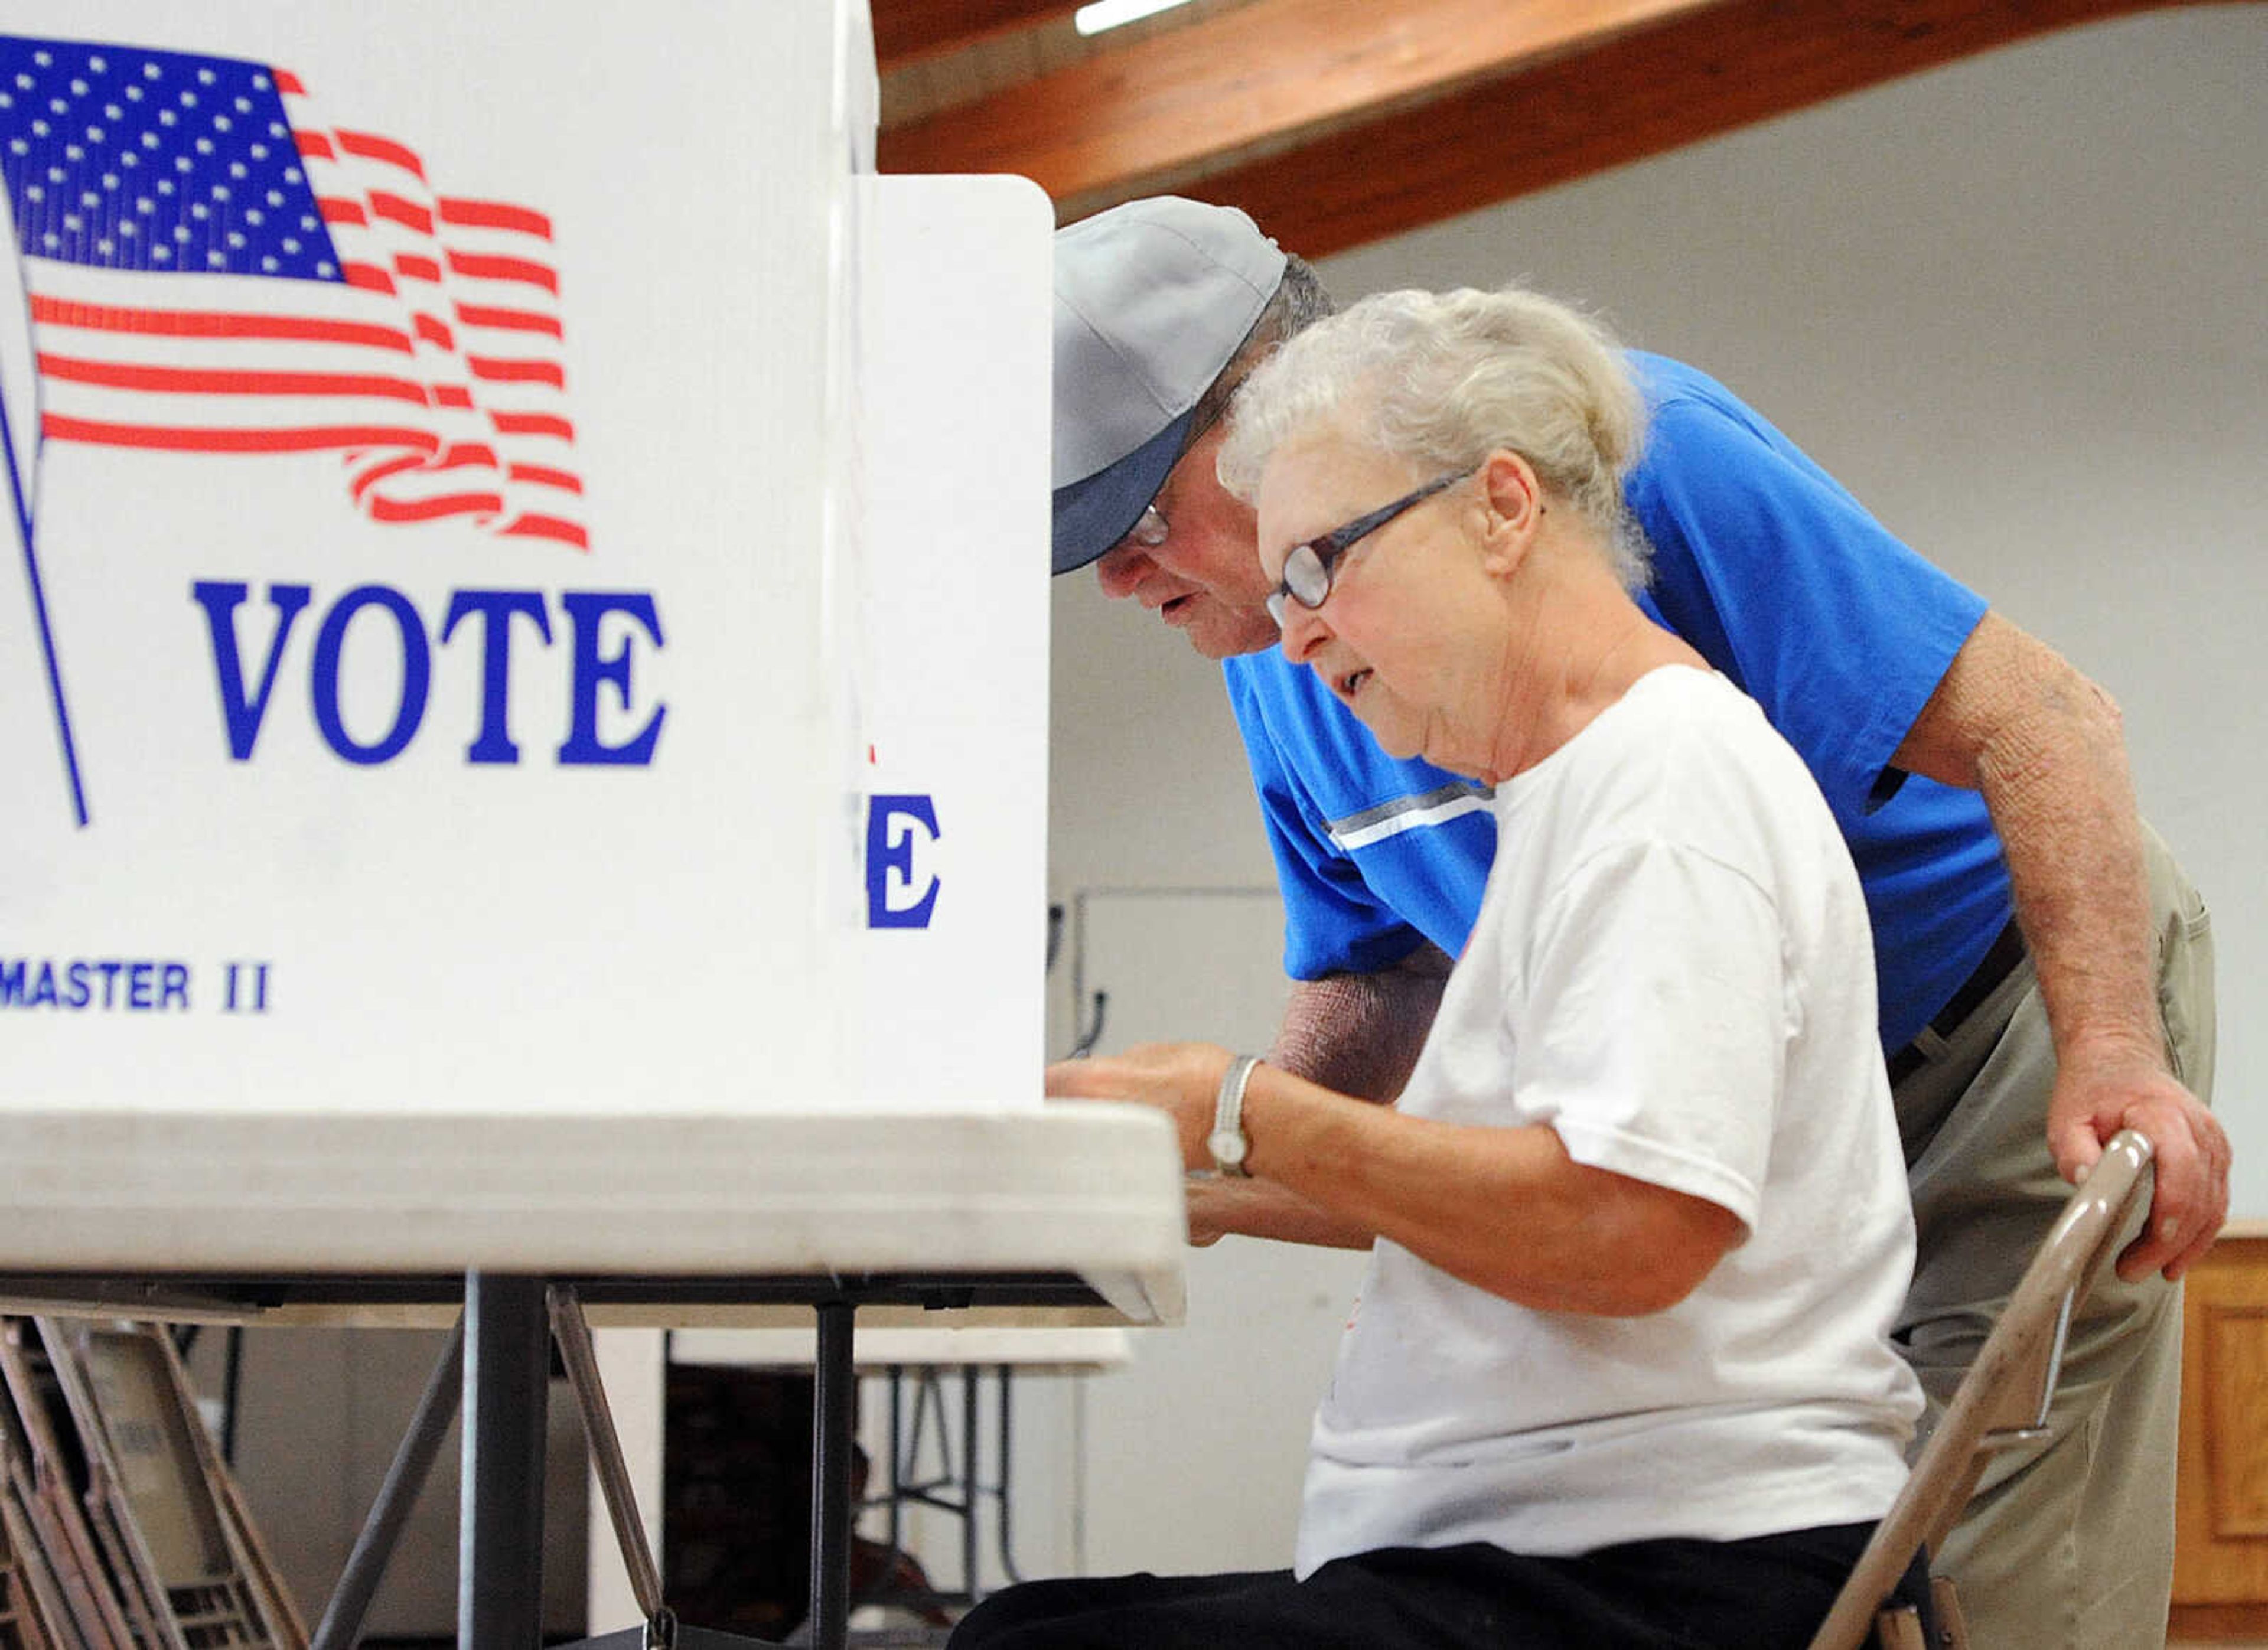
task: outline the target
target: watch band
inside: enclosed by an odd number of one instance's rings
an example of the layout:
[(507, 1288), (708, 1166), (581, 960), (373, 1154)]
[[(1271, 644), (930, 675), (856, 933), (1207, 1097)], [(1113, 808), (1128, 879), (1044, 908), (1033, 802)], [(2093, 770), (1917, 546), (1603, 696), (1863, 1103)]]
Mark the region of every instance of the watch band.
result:
[(1246, 1089), (1254, 1070), (1263, 1063), (1257, 1057), (1239, 1056), (1233, 1058), (1224, 1074), (1218, 1094), (1213, 1127), (1206, 1141), (1219, 1175), (1241, 1178), (1250, 1176), (1246, 1163), (1251, 1145), (1242, 1123), (1242, 1108)]

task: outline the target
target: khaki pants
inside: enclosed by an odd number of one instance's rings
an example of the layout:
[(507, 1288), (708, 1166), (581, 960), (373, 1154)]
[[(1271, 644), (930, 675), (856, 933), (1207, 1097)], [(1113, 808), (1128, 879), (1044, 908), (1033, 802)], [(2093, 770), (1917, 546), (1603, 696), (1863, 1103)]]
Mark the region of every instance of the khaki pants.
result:
[[(1999, 1456), (1935, 1566), (1954, 1578), (1979, 1650), (2132, 1650), (2162, 1644), (2170, 1591), (2181, 1349), (2181, 1291), (2158, 1277), (2128, 1285), (2106, 1271), (2073, 1330), (2045, 1441)], [(1895, 1092), (1918, 1227), (1917, 1276), (1896, 1334), (1929, 1398), (1925, 1438), (2070, 1193), (2046, 1149), (2043, 1118), (2056, 1070), (2046, 1014), (2028, 960)], [(2211, 1100), (2214, 1042), (2212, 935), (2204, 906), (2154, 833), (2146, 836), (2161, 1001), (2174, 1072), (2201, 1099)]]

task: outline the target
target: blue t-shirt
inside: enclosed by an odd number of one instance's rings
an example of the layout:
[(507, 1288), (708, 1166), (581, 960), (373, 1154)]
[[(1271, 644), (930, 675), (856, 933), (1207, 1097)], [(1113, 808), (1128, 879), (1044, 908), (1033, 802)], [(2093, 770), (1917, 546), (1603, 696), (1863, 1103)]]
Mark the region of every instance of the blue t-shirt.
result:
[[(1889, 769), (1891, 756), (1985, 609), (1984, 600), (1906, 547), (1772, 426), (1707, 375), (1661, 357), (1629, 356), (1650, 409), (1646, 449), (1626, 483), (1625, 498), (1653, 547), (1653, 582), (1639, 603), (1754, 698), (1810, 767), (1852, 851), (1874, 929), (1882, 1041), (1892, 1050), (1911, 1041), (1977, 966), (2013, 910), (2005, 865), (1981, 796)], [(1312, 673), (1273, 649), (1226, 660), (1225, 672), (1274, 851), (1287, 911), (1286, 969), (1297, 978), (1389, 967), (1426, 939), (1455, 957), (1470, 931), (1496, 843), (1485, 788), (1421, 761), (1391, 759)]]

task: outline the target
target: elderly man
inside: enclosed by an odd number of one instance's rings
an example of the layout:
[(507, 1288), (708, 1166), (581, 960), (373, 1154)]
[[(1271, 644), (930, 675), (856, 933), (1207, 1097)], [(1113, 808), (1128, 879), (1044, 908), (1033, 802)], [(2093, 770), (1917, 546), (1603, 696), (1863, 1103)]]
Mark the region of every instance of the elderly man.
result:
[[(2210, 1094), (2213, 1013), (2208, 922), (2193, 890), (2136, 814), (2115, 706), (2067, 664), (1890, 535), (1823, 471), (1720, 385), (1678, 362), (1632, 354), (1650, 427), (1624, 497), (1653, 554), (1646, 610), (1759, 703), (1817, 779), (1857, 863), (1875, 935), (1881, 1023), (1918, 1223), (1918, 1268), (1896, 1335), (1933, 1405), (1947, 1398), (2065, 1195), (2119, 1127), (2138, 1127), (2157, 1147), (2157, 1182), (2147, 1224), (2075, 1333), (2050, 1439), (1995, 1467), (1939, 1565), (1962, 1583), (1980, 1641), (2125, 1649), (2161, 1634), (2169, 1588), (2181, 1277), (2227, 1214), (2228, 1141), (2197, 1095)], [(1487, 789), (1418, 759), (1389, 759), (1335, 697), (1278, 650), (1251, 512), (1214, 474), (1229, 396), (1258, 361), (1330, 307), (1311, 274), (1237, 212), (1168, 198), (1131, 203), (1057, 235), (1055, 571), (1094, 564), (1106, 594), (1138, 600), (1223, 665), (1280, 872), (1293, 994), (1270, 1063), (1338, 1090), (1386, 1101), (1399, 1093), (1476, 911), (1496, 834)], [(1372, 1235), (1285, 1192), (1246, 1182), (1198, 1182), (1191, 1206), (1199, 1241), (1226, 1232), (1366, 1246)]]

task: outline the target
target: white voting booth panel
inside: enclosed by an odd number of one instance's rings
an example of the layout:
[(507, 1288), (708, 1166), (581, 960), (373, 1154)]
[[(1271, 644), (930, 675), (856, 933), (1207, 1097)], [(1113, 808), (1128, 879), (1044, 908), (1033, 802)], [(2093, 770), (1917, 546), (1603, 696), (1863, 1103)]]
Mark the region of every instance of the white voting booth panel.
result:
[(865, 1087), (875, 1109), (895, 1109), (918, 1096), (944, 1109), (1028, 1109), (1039, 1105), (1044, 1034), (1049, 476), (1053, 209), (1042, 190), (1024, 179), (890, 177), (861, 179), (863, 269), (858, 381), (864, 473), (868, 767)]
[[(874, 83), (865, 6), (819, 0), (626, 8), (584, 0), (393, 0), (381, 9), (232, 0), (0, 0), (0, 130), (15, 242), (0, 276), (11, 527), (0, 541), (0, 1107), (622, 1111), (996, 1109), (1037, 1103), (1042, 936), (1046, 205), (1021, 185), (862, 196), (852, 174), (871, 163)], [(879, 225), (948, 303), (941, 331), (870, 301), (865, 237)], [(990, 261), (962, 258), (952, 221), (979, 214)]]

